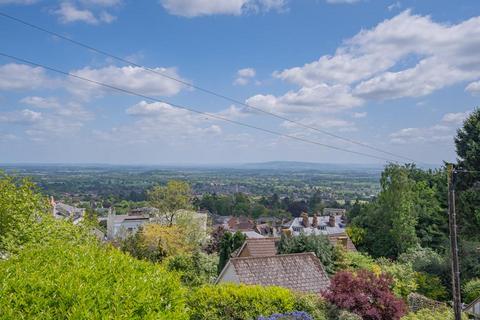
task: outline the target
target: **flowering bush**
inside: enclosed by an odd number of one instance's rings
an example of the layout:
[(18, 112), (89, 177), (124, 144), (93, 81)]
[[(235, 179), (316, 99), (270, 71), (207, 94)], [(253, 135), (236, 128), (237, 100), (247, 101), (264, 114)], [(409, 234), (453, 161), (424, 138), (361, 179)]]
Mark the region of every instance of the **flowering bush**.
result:
[(329, 290), (324, 293), (325, 298), (340, 308), (348, 310), (361, 316), (366, 320), (398, 320), (405, 314), (406, 308), (405, 303), (400, 299), (396, 297), (390, 289), (392, 285), (392, 279), (389, 275), (382, 274), (378, 276), (371, 272), (364, 270), (360, 270), (355, 274), (343, 271), (336, 274), (331, 280)]
[(284, 320), (313, 320), (313, 319), (308, 313), (301, 311), (295, 311), (290, 313), (282, 314), (274, 314), (268, 317), (260, 317), (256, 320), (275, 320), (279, 319)]

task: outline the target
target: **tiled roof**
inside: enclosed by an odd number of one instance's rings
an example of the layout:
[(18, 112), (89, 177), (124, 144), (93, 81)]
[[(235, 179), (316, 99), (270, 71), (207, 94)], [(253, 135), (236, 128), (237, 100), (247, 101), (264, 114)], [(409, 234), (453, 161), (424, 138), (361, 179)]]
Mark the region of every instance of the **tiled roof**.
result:
[(302, 253), (298, 254), (290, 254), (265, 257), (231, 258), (229, 262), (234, 268), (240, 283), (249, 284), (256, 284), (266, 286), (281, 286), (295, 291), (309, 293), (319, 293), (328, 287), (330, 281), (319, 259), (312, 253)]
[(241, 248), (238, 253), (236, 257), (253, 257), (272, 256), (277, 254), (277, 250), (275, 244), (275, 238), (251, 238), (246, 240)]

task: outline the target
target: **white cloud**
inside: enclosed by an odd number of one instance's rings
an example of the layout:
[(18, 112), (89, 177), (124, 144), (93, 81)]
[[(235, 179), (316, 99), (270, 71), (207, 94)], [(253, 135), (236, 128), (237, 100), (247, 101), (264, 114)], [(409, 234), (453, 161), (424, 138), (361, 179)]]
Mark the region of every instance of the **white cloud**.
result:
[(60, 105), (57, 99), (52, 97), (47, 98), (43, 97), (35, 96), (29, 96), (20, 100), (20, 102), (34, 107), (45, 109), (55, 108), (59, 108), (61, 106)]
[(466, 112), (452, 113), (448, 113), (443, 116), (442, 121), (446, 123), (459, 125), (463, 123), (465, 119), (469, 116), (470, 112), (468, 111)]
[(380, 100), (424, 96), (450, 85), (475, 79), (480, 76), (480, 56), (476, 53), (480, 51), (480, 16), (456, 24), (450, 25), (435, 22), (428, 16), (413, 15), (408, 9), (393, 18), (384, 21), (371, 29), (363, 30), (353, 37), (347, 40), (338, 48), (333, 56), (326, 55), (313, 62), (274, 73), (276, 77), (304, 87), (312, 87), (324, 83), (332, 85), (342, 84), (352, 87), (352, 95), (368, 100)]
[(35, 3), (39, 1), (40, 0), (0, 0), (0, 5), (9, 4), (27, 5), (30, 5)]
[(271, 95), (257, 95), (247, 99), (246, 103), (270, 112), (286, 114), (289, 113), (303, 113), (324, 112), (328, 113), (337, 112), (359, 106), (363, 104), (363, 100), (353, 96), (347, 86), (341, 85), (335, 85), (331, 86), (324, 84), (320, 84), (312, 87), (304, 87), (297, 91), (290, 91), (283, 95), (278, 97)]
[[(177, 94), (184, 86), (180, 83), (160, 76), (147, 70), (138, 67), (128, 66), (123, 67), (110, 66), (102, 68), (96, 69), (88, 67), (82, 69), (71, 71), (72, 74), (95, 81), (104, 83), (127, 90), (146, 95), (157, 96), (171, 96)], [(93, 95), (103, 94), (107, 88), (86, 82), (72, 77), (67, 86), (68, 90), (77, 95), (85, 98), (89, 98)], [(175, 68), (159, 68), (152, 68), (157, 72), (182, 80)]]
[(393, 3), (386, 8), (390, 11), (396, 10), (394, 9), (399, 9), (403, 6), (402, 5), (400, 1), (397, 1)]
[(480, 93), (480, 81), (476, 81), (476, 82), (469, 83), (465, 89), (466, 92), (468, 92), (473, 95), (479, 95)]
[(255, 77), (256, 73), (255, 69), (253, 68), (245, 68), (237, 71), (236, 80), (235, 78), (234, 84), (237, 85), (245, 85), (247, 84)]
[(367, 116), (367, 112), (356, 112), (351, 115), (355, 118), (365, 118)]
[(108, 7), (116, 6), (121, 4), (122, 2), (122, 0), (80, 0), (81, 3), (88, 6), (88, 5)]
[(0, 142), (5, 141), (9, 141), (17, 139), (17, 136), (13, 134), (9, 133), (4, 133), (0, 132)]
[(240, 15), (249, 12), (266, 12), (274, 10), (279, 11), (283, 10), (285, 8), (286, 0), (159, 0), (162, 5), (170, 14), (187, 17), (191, 17), (211, 15), (221, 14), (230, 15)]
[(31, 90), (50, 87), (54, 85), (54, 81), (48, 77), (44, 69), (40, 67), (32, 67), (27, 65), (12, 63), (0, 66), (0, 90)]
[(20, 110), (0, 113), (0, 122), (9, 125), (13, 125), (20, 126), (25, 128), (25, 133), (31, 140), (38, 141), (44, 141), (56, 137), (66, 137), (70, 134), (76, 133), (83, 126), (85, 122), (93, 119), (93, 114), (87, 110), (81, 105), (73, 101), (62, 102), (55, 98), (48, 98), (34, 96), (21, 99), (20, 102), (35, 108), (41, 108), (43, 111), (35, 111), (27, 108)]
[(361, 1), (359, 0), (326, 0), (327, 3), (334, 4), (340, 4), (342, 3), (351, 4)]
[(78, 8), (74, 3), (70, 2), (62, 2), (57, 10), (54, 10), (53, 13), (59, 16), (60, 22), (67, 24), (67, 23), (82, 22), (93, 25), (97, 25), (101, 23), (109, 23), (113, 22), (117, 18), (112, 15), (104, 11), (97, 15), (94, 14), (91, 10)]
[(456, 129), (471, 112), (461, 112), (459, 113), (448, 113), (444, 115), (439, 123), (429, 127), (405, 128), (390, 134), (390, 141), (395, 144), (430, 143), (444, 143), (453, 142)]
[(26, 124), (34, 123), (39, 121), (42, 120), (42, 113), (30, 110), (31, 109), (24, 109), (22, 110), (10, 112), (4, 112), (0, 113), (0, 123)]
[(150, 103), (142, 101), (137, 104), (126, 109), (126, 114), (131, 116), (135, 119), (134, 123), (124, 125), (105, 132), (95, 132), (99, 138), (112, 141), (130, 143), (155, 143), (160, 142), (170, 144), (192, 143), (193, 140), (202, 139), (206, 137), (218, 136), (222, 132), (222, 128), (217, 124), (215, 119), (206, 115), (196, 114), (183, 109), (176, 108), (168, 104), (157, 102)]

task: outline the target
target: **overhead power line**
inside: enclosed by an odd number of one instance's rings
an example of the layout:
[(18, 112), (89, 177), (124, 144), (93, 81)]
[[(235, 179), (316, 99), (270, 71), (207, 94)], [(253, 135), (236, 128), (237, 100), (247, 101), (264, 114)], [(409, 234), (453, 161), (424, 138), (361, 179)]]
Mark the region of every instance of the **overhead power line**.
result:
[(219, 115), (197, 110), (192, 108), (170, 102), (165, 100), (159, 99), (140, 93), (108, 84), (80, 76), (52, 67), (15, 56), (1, 52), (0, 51), (0, 56), (31, 65), (36, 67), (40, 67), (50, 71), (77, 79), (86, 82), (131, 95), (140, 97), (148, 100), (167, 104), (175, 108), (186, 110), (190, 112), (203, 115), (212, 118), (256, 130), (286, 138), (336, 150), (384, 161), (397, 163), (398, 161), (362, 152), (347, 149), (322, 143), (312, 140), (287, 134), (246, 123), (224, 117)]
[(294, 120), (273, 112), (259, 108), (225, 95), (196, 85), (192, 83), (172, 76), (163, 72), (158, 71), (154, 69), (140, 65), (137, 63), (110, 53), (79, 41), (73, 39), (24, 20), (10, 15), (0, 11), (0, 15), (6, 18), (22, 24), (42, 32), (46, 33), (64, 40), (97, 53), (136, 67), (138, 67), (168, 79), (182, 84), (200, 91), (234, 103), (257, 111), (267, 115), (271, 116), (307, 129), (315, 131), (335, 138), (385, 154), (413, 162), (419, 162), (414, 159), (397, 154), (359, 141), (344, 137), (334, 133)]

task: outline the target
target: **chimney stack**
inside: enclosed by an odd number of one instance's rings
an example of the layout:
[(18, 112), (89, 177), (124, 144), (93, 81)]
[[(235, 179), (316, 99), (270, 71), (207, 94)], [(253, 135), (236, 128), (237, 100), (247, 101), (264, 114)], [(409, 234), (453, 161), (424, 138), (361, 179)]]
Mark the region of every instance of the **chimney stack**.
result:
[(309, 228), (309, 221), (308, 214), (304, 212), (301, 214), (302, 220), (302, 222), (303, 226), (307, 228), (308, 226)]
[(331, 214), (329, 217), (329, 221), (328, 223), (329, 227), (335, 227), (335, 215)]
[(316, 228), (318, 226), (318, 222), (317, 213), (315, 213), (313, 214), (312, 227)]

